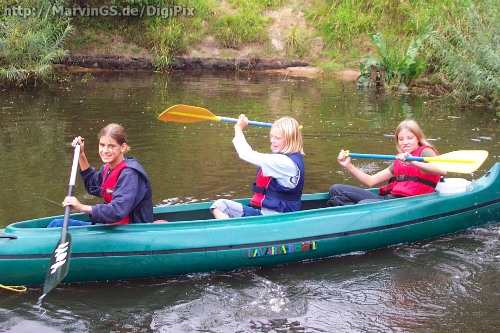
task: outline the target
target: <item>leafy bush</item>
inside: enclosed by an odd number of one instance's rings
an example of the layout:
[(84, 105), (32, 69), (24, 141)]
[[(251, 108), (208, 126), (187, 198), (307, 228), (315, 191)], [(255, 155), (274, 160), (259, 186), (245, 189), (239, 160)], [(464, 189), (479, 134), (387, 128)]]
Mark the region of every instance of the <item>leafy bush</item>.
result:
[(425, 71), (428, 66), (427, 62), (420, 57), (420, 52), (424, 46), (424, 43), (428, 35), (426, 34), (422, 37), (411, 41), (408, 48), (404, 54), (388, 47), (386, 39), (381, 33), (370, 34), (370, 38), (374, 43), (377, 50), (378, 58), (369, 55), (361, 66), (362, 78), (370, 77), (372, 65), (379, 71), (384, 70), (386, 74), (384, 80), (383, 84), (391, 87), (403, 83), (408, 87), (411, 87), (412, 83)]

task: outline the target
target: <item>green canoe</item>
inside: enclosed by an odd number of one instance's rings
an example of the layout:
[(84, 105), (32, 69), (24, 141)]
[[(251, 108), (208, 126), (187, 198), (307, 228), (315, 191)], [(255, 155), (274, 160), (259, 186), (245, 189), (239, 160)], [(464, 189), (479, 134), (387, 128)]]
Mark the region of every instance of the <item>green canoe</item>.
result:
[[(244, 267), (276, 265), (376, 249), (402, 243), (418, 241), (456, 232), (484, 224), (500, 222), (500, 163), (496, 163), (490, 171), (473, 181), (459, 193), (436, 192), (432, 194), (357, 205), (331, 208), (326, 207), (327, 193), (315, 194), (304, 194), (302, 211), (277, 215), (218, 220), (213, 219), (209, 210), (210, 202), (155, 207), (155, 219), (169, 222), (105, 226), (72, 227), (68, 229), (73, 241), (68, 274), (62, 282), (105, 281), (146, 278), (214, 271), (228, 271)], [(0, 231), (0, 285), (43, 285), (51, 255), (61, 235), (60, 228), (44, 228), (55, 216), (14, 223)], [(85, 219), (86, 214), (75, 214), (70, 217)], [(248, 203), (248, 199), (241, 199), (242, 203)]]

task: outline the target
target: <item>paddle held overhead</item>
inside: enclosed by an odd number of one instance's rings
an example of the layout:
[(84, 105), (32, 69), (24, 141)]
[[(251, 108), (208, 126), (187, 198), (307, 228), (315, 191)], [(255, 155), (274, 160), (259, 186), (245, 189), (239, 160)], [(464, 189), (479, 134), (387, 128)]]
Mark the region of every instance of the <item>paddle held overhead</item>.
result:
[[(182, 123), (191, 123), (204, 121), (209, 120), (224, 122), (236, 123), (238, 120), (234, 118), (223, 117), (214, 115), (213, 113), (208, 110), (204, 108), (180, 104), (171, 107), (167, 109), (163, 112), (157, 117), (158, 120), (163, 121)], [(269, 123), (258, 122), (254, 121), (249, 121), (249, 125), (255, 126), (266, 127), (270, 127), (273, 125)]]

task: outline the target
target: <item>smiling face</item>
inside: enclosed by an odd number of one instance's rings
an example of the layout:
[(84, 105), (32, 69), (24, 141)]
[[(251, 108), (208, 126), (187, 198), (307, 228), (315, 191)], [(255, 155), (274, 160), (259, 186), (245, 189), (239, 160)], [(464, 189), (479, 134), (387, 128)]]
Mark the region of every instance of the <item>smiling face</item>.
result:
[(276, 128), (272, 128), (270, 132), (271, 149), (273, 153), (279, 153), (283, 151), (286, 145), (286, 140), (282, 133)]
[(414, 133), (407, 129), (403, 129), (398, 133), (397, 140), (398, 147), (401, 152), (406, 152), (411, 153), (417, 149), (418, 149), (419, 145), (419, 141), (417, 137)]
[(126, 144), (121, 145), (113, 138), (109, 136), (102, 136), (99, 140), (99, 154), (103, 162), (109, 164), (111, 169), (117, 166), (124, 158), (123, 154), (126, 150)]

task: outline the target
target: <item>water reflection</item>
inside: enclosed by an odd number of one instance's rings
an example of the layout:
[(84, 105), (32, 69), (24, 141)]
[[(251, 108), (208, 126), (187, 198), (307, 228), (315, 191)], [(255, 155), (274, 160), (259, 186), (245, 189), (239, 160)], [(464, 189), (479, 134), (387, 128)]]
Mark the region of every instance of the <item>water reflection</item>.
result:
[[(71, 160), (69, 143), (75, 135), (86, 136), (89, 161), (94, 165), (99, 165), (96, 134), (101, 127), (111, 122), (120, 122), (127, 129), (131, 150), (130, 155), (138, 158), (149, 173), (153, 186), (154, 204), (161, 204), (165, 199), (180, 202), (211, 200), (221, 197), (247, 197), (251, 194), (250, 185), (255, 171), (236, 157), (231, 141), (233, 130), (231, 124), (208, 121), (191, 124), (157, 122), (156, 116), (171, 105), (181, 103), (208, 108), (215, 114), (234, 118), (244, 112), (252, 120), (271, 122), (285, 115), (295, 116), (304, 127), (306, 174), (305, 193), (324, 192), (333, 182), (356, 183), (334, 160), (339, 149), (349, 149), (353, 152), (387, 154), (394, 154), (393, 134), (396, 124), (408, 117), (416, 118), (441, 153), (463, 149), (488, 149), (491, 156), (477, 173), (485, 172), (498, 159), (500, 149), (497, 138), (498, 124), (485, 110), (463, 112), (444, 100), (430, 100), (406, 94), (382, 94), (357, 90), (355, 84), (331, 79), (295, 78), (249, 72), (199, 73), (175, 73), (168, 75), (136, 72), (132, 75), (120, 73), (97, 74), (90, 80), (76, 81), (70, 85), (30, 91), (0, 91), (0, 176), (2, 183), (0, 209), (0, 225), (39, 216), (60, 214), (60, 203), (64, 195)], [(268, 128), (248, 128), (247, 135), (252, 147), (260, 151), (269, 151)], [(388, 161), (357, 160), (357, 164), (366, 170), (374, 172), (386, 166)], [(83, 189), (77, 184), (76, 195), (85, 196)]]
[[(70, 142), (75, 135), (86, 136), (87, 157), (93, 165), (99, 165), (97, 131), (109, 122), (121, 122), (127, 129), (131, 152), (144, 165), (152, 181), (155, 204), (201, 201), (249, 196), (255, 170), (238, 159), (231, 142), (233, 131), (231, 124), (212, 122), (185, 124), (158, 122), (156, 116), (171, 105), (182, 103), (207, 108), (217, 115), (235, 117), (244, 112), (252, 120), (271, 122), (284, 115), (295, 116), (304, 127), (307, 176), (305, 193), (324, 192), (335, 182), (358, 184), (334, 161), (341, 148), (361, 153), (394, 154), (393, 134), (398, 123), (408, 117), (416, 118), (441, 153), (465, 149), (487, 149), (491, 155), (475, 174), (462, 176), (469, 179), (479, 176), (499, 160), (498, 124), (492, 115), (481, 109), (464, 112), (444, 100), (430, 100), (410, 95), (375, 94), (357, 90), (354, 84), (336, 80), (295, 78), (244, 72), (175, 74), (167, 75), (136, 72), (132, 75), (119, 73), (95, 75), (93, 80), (76, 81), (70, 85), (41, 90), (0, 92), (0, 227), (19, 220), (62, 213), (61, 201), (66, 193), (71, 159)], [(500, 226), (494, 225), (426, 242), (373, 252), (267, 268), (139, 281), (61, 285), (36, 307), (42, 288), (31, 288), (27, 294), (1, 294), (0, 324), (4, 332), (23, 332), (28, 329), (38, 332), (68, 331), (75, 332), (279, 332), (373, 332), (490, 331), (498, 325), (498, 287)], [(269, 151), (268, 129), (248, 128), (247, 137), (253, 147), (261, 151)], [(387, 161), (355, 160), (356, 164), (366, 171), (375, 172), (387, 166)], [(76, 193), (86, 204), (99, 201), (84, 195), (83, 185), (77, 182)]]

